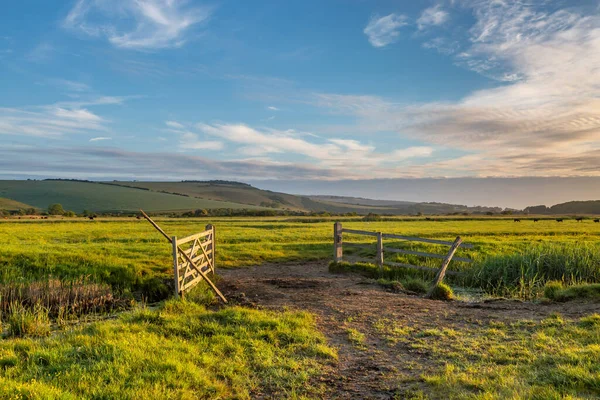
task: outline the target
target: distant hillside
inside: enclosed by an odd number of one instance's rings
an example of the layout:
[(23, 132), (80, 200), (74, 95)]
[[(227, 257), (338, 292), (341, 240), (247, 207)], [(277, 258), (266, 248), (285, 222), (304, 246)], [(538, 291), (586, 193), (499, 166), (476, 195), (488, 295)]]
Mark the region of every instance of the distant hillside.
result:
[(0, 181), (0, 196), (19, 202), (30, 204), (41, 209), (46, 209), (51, 203), (59, 203), (63, 205), (64, 209), (79, 212), (86, 210), (97, 212), (137, 211), (141, 208), (148, 211), (185, 211), (199, 209), (208, 209), (225, 208), (240, 209), (244, 208), (255, 209), (259, 207), (227, 201), (218, 201), (150, 191), (108, 184), (78, 181), (47, 180), (43, 181)]
[(600, 215), (600, 200), (592, 200), (590, 201), (573, 201), (554, 205), (550, 207), (543, 205), (527, 207), (524, 211), (531, 214), (550, 214), (554, 215), (577, 214), (589, 214)]
[(22, 209), (25, 210), (33, 208), (37, 208), (32, 206), (12, 199), (4, 198), (0, 198), (0, 210), (11, 211), (17, 211)]

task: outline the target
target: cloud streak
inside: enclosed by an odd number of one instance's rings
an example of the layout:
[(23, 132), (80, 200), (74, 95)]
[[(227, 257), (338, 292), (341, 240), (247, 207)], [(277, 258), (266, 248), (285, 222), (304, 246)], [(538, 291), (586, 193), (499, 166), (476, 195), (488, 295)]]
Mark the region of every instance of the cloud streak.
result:
[(408, 24), (408, 18), (403, 15), (393, 13), (383, 17), (377, 16), (373, 16), (363, 31), (367, 36), (370, 43), (373, 47), (381, 48), (391, 44), (398, 40), (400, 35), (399, 29)]
[(83, 35), (98, 38), (105, 38), (113, 45), (120, 48), (135, 49), (157, 49), (182, 46), (193, 28), (209, 19), (212, 11), (207, 7), (193, 7), (187, 6), (186, 1), (168, 0), (121, 0), (117, 1), (95, 0), (78, 0), (63, 21), (63, 27), (78, 32)]

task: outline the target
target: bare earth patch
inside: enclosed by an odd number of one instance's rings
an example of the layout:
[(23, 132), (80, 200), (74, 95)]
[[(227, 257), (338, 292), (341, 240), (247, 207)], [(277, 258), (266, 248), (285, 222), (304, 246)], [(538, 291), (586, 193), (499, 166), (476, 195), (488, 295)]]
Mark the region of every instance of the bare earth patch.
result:
[(329, 372), (323, 380), (329, 389), (328, 397), (344, 399), (376, 399), (405, 398), (415, 390), (424, 389), (423, 374), (441, 366), (426, 348), (416, 348), (392, 339), (395, 333), (401, 335), (403, 329), (417, 330), (426, 333), (432, 329), (451, 329), (460, 333), (461, 329), (487, 324), (492, 321), (509, 323), (518, 320), (540, 320), (554, 313), (560, 313), (566, 318), (578, 318), (598, 311), (598, 303), (538, 304), (507, 300), (471, 303), (455, 301), (449, 302), (427, 300), (417, 296), (391, 292), (355, 274), (330, 274), (326, 263), (266, 264), (261, 266), (237, 269), (220, 269), (221, 280), (220, 285), (224, 293), (232, 302), (271, 309), (289, 308), (308, 311), (316, 315), (320, 330), (328, 337), (330, 344), (338, 349), (339, 361), (336, 367)]

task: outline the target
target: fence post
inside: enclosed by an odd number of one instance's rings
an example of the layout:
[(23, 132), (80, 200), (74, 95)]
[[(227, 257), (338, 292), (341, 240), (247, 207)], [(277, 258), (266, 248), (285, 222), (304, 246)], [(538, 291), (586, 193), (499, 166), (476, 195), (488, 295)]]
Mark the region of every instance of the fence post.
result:
[(462, 238), (459, 236), (457, 236), (450, 249), (447, 255), (442, 264), (442, 265), (435, 278), (432, 286), (427, 295), (427, 297), (431, 297), (433, 291), (443, 280), (446, 274), (446, 270), (454, 255), (456, 251), (462, 242)]
[(383, 251), (383, 247), (382, 232), (377, 232), (377, 256), (376, 261), (379, 268), (381, 272), (383, 269), (384, 258)]
[[(172, 248), (173, 260), (174, 274), (175, 292), (175, 296), (178, 297), (180, 296), (179, 285), (179, 271), (178, 254), (177, 237), (173, 235), (172, 240)], [(183, 297), (183, 293), (181, 293), (181, 297)]]
[(337, 221), (334, 225), (334, 261), (337, 262), (341, 262), (343, 257), (342, 236), (342, 223)]
[(215, 227), (211, 224), (207, 224), (205, 228), (212, 231), (211, 236), (211, 244), (209, 245), (207, 250), (212, 250), (210, 257), (212, 258), (212, 269), (211, 269), (214, 276), (215, 270), (215, 258), (216, 260), (215, 253), (216, 244), (215, 231)]

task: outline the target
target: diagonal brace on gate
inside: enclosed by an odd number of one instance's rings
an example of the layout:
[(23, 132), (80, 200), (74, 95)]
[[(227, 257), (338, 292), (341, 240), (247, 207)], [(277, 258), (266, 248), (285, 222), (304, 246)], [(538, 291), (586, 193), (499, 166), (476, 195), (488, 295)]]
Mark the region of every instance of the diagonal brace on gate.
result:
[[(214, 291), (221, 299), (225, 303), (227, 303), (227, 300), (217, 287), (209, 278), (206, 273), (201, 270), (187, 253), (179, 246), (177, 246), (178, 251), (182, 254), (188, 263), (192, 266), (194, 270), (198, 272)], [(173, 245), (173, 239), (166, 233), (142, 210), (140, 210), (145, 219), (156, 229)], [(205, 251), (202, 246), (200, 246), (206, 258), (208, 257)]]

